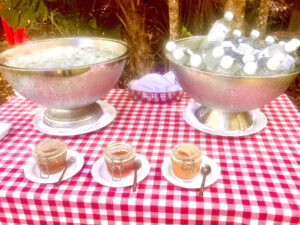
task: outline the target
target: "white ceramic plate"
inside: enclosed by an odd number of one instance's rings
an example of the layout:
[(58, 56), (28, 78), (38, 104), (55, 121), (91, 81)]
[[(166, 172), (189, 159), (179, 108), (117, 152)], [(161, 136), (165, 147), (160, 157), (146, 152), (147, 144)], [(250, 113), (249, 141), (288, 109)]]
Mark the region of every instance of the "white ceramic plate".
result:
[[(192, 181), (188, 181), (184, 182), (181, 178), (178, 178), (173, 172), (170, 158), (165, 158), (164, 160), (161, 168), (162, 174), (165, 178), (167, 180), (171, 183), (177, 186), (190, 189), (200, 188), (201, 186), (203, 175), (199, 172), (195, 178), (194, 177)], [(205, 156), (203, 156), (201, 167), (203, 164), (207, 164), (211, 166), (211, 174), (207, 175), (205, 183), (205, 187), (207, 187), (211, 185), (215, 182), (217, 181), (220, 176), (220, 168), (218, 164), (210, 158)]]
[(11, 124), (10, 123), (0, 122), (0, 140), (8, 133), (10, 128), (11, 128)]
[(101, 107), (103, 111), (103, 115), (95, 122), (90, 124), (74, 128), (55, 128), (48, 125), (44, 123), (43, 118), (43, 116), (45, 109), (42, 109), (37, 112), (33, 120), (34, 128), (42, 132), (50, 135), (63, 136), (70, 136), (83, 134), (95, 131), (104, 127), (111, 123), (115, 118), (116, 116), (116, 109), (111, 104), (101, 101), (97, 101), (97, 102)]
[(265, 115), (258, 109), (251, 111), (253, 114), (254, 121), (252, 126), (245, 130), (239, 131), (222, 131), (213, 129), (203, 124), (197, 119), (195, 115), (195, 111), (200, 107), (200, 104), (195, 102), (190, 102), (183, 112), (183, 117), (186, 122), (192, 127), (200, 131), (214, 135), (221, 136), (230, 136), (234, 137), (251, 135), (260, 131), (267, 126), (267, 119)]
[[(34, 158), (30, 158), (25, 167), (24, 170), (25, 177), (30, 180), (37, 183), (56, 183), (59, 179), (62, 173), (62, 171), (59, 172), (55, 174), (49, 175), (49, 178), (45, 179), (40, 177), (40, 171), (38, 167), (38, 165), (35, 159)], [(76, 157), (75, 158), (75, 162), (74, 162), (68, 167), (62, 180), (66, 180), (70, 178), (80, 171), (83, 166), (84, 162), (84, 159), (82, 155), (76, 151), (72, 150), (67, 150), (67, 159), (72, 156)]]
[[(134, 173), (132, 173), (128, 176), (124, 178), (123, 178), (119, 181), (114, 181), (108, 171), (105, 164), (104, 157), (102, 157), (96, 161), (93, 166), (91, 170), (91, 173), (95, 181), (105, 186), (112, 187), (125, 187), (133, 185)], [(148, 174), (150, 170), (150, 165), (146, 157), (142, 156), (143, 155), (136, 154), (136, 159), (140, 159), (141, 161), (141, 167), (137, 172), (137, 183), (138, 183), (144, 179)]]

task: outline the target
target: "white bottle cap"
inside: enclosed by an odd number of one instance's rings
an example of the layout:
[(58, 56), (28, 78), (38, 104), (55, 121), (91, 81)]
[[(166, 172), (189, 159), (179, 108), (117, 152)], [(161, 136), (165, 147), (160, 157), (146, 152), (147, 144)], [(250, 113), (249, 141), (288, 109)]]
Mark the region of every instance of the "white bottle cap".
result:
[(232, 21), (232, 20), (234, 16), (232, 12), (229, 11), (225, 13), (224, 18), (226, 21)]
[(237, 29), (235, 29), (232, 34), (235, 36), (240, 37), (241, 37), (241, 31)]
[(176, 48), (173, 52), (173, 57), (177, 60), (182, 60), (184, 57), (184, 53), (182, 49), (177, 48), (177, 50)]
[(280, 64), (280, 61), (277, 59), (279, 58), (274, 57), (270, 58), (267, 62), (267, 68), (272, 71), (276, 71), (278, 68)]
[(294, 39), (290, 40), (297, 46), (297, 49), (300, 45), (300, 40), (298, 39)]
[(256, 39), (260, 36), (260, 32), (259, 31), (254, 29), (253, 31), (252, 29), (250, 36), (255, 39)]
[(188, 48), (183, 49), (191, 56), (194, 54), (192, 50)]
[(248, 53), (244, 55), (242, 59), (242, 60), (246, 65), (247, 62), (251, 62), (255, 60), (255, 59), (254, 55)]
[(289, 53), (290, 53), (296, 50), (297, 48), (297, 44), (292, 40), (288, 42), (284, 45), (284, 47), (285, 51)]
[(201, 64), (202, 60), (201, 61), (201, 56), (197, 54), (193, 54), (190, 59), (190, 63), (192, 67), (197, 67)]
[(280, 41), (278, 44), (282, 46), (283, 46), (287, 43), (284, 41)]
[(225, 69), (229, 69), (232, 65), (234, 61), (234, 58), (231, 57), (227, 55), (226, 55), (224, 56), (223, 56), (220, 63), (221, 67)]
[(176, 48), (177, 46), (175, 42), (171, 41), (169, 41), (166, 45), (166, 49), (171, 52), (173, 52)]
[(275, 38), (271, 36), (267, 36), (265, 39), (265, 42), (272, 44), (275, 42)]
[(222, 47), (218, 46), (214, 48), (212, 54), (215, 58), (219, 58), (223, 56), (224, 54), (224, 49)]
[(244, 72), (249, 75), (252, 75), (256, 72), (257, 68), (257, 63), (253, 62), (247, 62), (244, 67)]
[(284, 54), (280, 52), (276, 52), (278, 53), (275, 53), (273, 57), (277, 58), (280, 62), (284, 60), (285, 58)]

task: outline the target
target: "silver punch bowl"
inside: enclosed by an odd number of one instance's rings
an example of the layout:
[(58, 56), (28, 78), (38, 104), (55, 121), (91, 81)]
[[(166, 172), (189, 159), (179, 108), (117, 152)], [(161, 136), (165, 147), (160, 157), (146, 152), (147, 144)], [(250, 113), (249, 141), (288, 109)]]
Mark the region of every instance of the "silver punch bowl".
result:
[[(126, 43), (118, 40), (102, 38), (78, 37), (73, 38), (61, 38), (30, 42), (17, 46), (5, 51), (0, 54), (0, 71), (15, 90), (28, 99), (42, 106), (46, 107), (43, 117), (44, 122), (53, 127), (75, 127), (90, 123), (99, 119), (102, 113), (101, 107), (96, 102), (114, 87), (120, 76), (123, 71), (127, 56), (129, 55), (129, 48)], [(84, 65), (76, 66), (71, 66), (53, 69), (39, 68), (31, 68), (25, 67), (21, 64), (14, 66), (8, 66), (10, 61), (17, 56), (22, 58), (42, 49), (42, 50), (59, 48), (63, 49), (70, 48), (96, 48), (99, 52), (103, 51), (110, 52), (112, 55), (110, 59), (98, 62), (89, 63), (88, 59)]]
[[(255, 119), (251, 113), (252, 110), (262, 107), (276, 98), (283, 93), (294, 80), (300, 71), (294, 71), (288, 74), (281, 74), (269, 76), (238, 76), (222, 74), (217, 74), (201, 70), (180, 64), (173, 57), (171, 53), (165, 52), (167, 57), (175, 74), (177, 79), (184, 91), (188, 93), (193, 99), (201, 105), (195, 112), (195, 116), (199, 122), (210, 129), (223, 132), (239, 131), (243, 131), (249, 128), (253, 125)], [(189, 48), (194, 51), (199, 49), (200, 44), (204, 38), (203, 36), (196, 36), (185, 38), (175, 41), (176, 45)]]

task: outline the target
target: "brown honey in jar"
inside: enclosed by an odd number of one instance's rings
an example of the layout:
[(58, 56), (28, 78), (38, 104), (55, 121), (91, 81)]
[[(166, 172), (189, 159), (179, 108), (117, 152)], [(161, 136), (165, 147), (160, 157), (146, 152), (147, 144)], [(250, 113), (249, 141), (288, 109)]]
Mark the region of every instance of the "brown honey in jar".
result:
[(67, 147), (65, 143), (59, 140), (48, 139), (39, 143), (35, 148), (34, 151), (34, 156), (38, 164), (39, 168), (41, 172), (48, 175), (57, 173), (64, 169), (66, 165), (66, 159)]
[(109, 172), (112, 177), (113, 180), (119, 180), (122, 178), (129, 176), (133, 171), (135, 159), (135, 150), (128, 144), (124, 142), (116, 142), (109, 144), (104, 151), (104, 157), (108, 172)]
[(200, 166), (202, 162), (202, 152), (196, 145), (185, 143), (181, 144), (179, 144), (174, 147), (171, 151), (171, 160), (173, 173), (178, 177), (183, 179), (184, 181), (188, 181), (192, 179), (198, 174), (200, 170)]

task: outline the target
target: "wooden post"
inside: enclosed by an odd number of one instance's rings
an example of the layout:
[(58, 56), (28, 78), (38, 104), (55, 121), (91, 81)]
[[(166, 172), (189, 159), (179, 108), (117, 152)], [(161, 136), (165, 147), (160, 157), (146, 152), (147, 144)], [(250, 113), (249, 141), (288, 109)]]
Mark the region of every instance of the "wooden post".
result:
[(258, 11), (258, 15), (256, 20), (256, 24), (257, 28), (261, 33), (261, 36), (265, 35), (266, 31), (268, 17), (269, 13), (270, 5), (270, 0), (261, 0), (260, 3), (260, 5)]
[(295, 0), (297, 1), (294, 1), (294, 5), (292, 10), (292, 14), (290, 20), (288, 28), (288, 31), (300, 31), (300, 2), (299, 0)]
[(169, 23), (170, 29), (169, 27), (170, 35), (170, 39), (173, 40), (177, 39), (179, 35), (179, 1), (177, 0), (169, 0)]
[(242, 31), (243, 32), (245, 28), (245, 22), (244, 18), (245, 14), (246, 0), (227, 0), (225, 7), (225, 13), (226, 11), (230, 11), (234, 14), (234, 18), (232, 23), (231, 26), (232, 29), (238, 29)]

